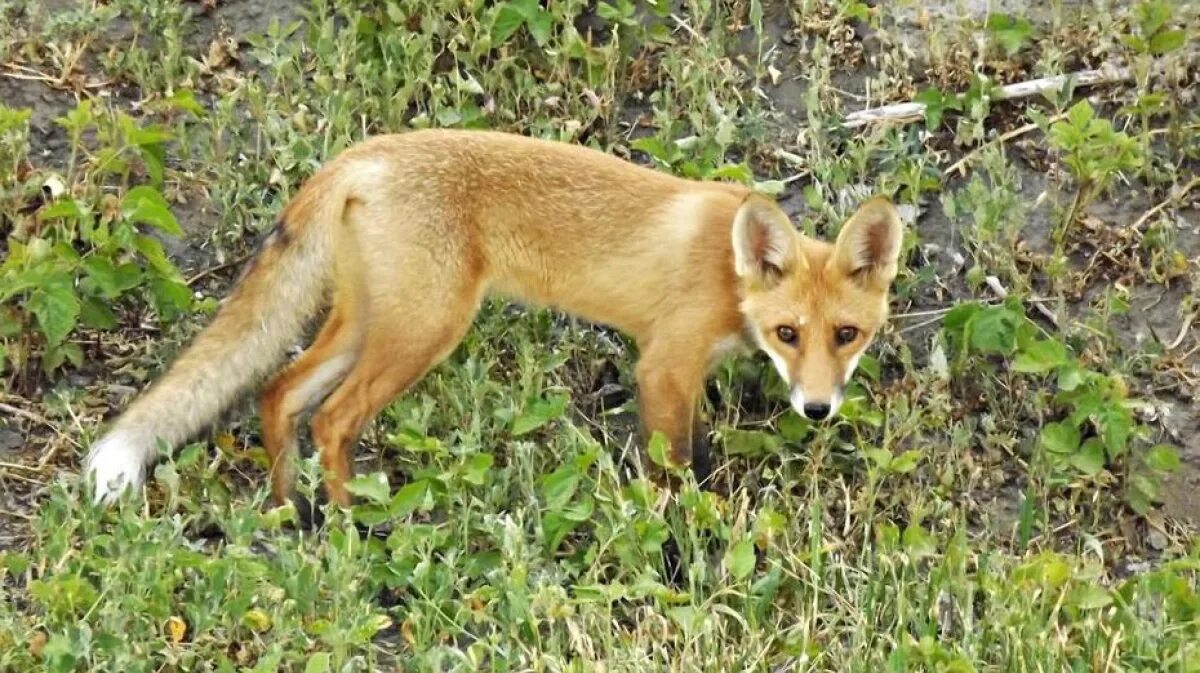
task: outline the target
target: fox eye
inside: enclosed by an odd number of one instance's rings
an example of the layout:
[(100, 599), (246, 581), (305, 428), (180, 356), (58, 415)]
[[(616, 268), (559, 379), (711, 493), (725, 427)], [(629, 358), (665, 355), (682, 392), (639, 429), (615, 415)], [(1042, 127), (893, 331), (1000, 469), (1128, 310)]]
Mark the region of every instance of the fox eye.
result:
[(856, 340), (859, 334), (859, 330), (852, 326), (844, 326), (837, 328), (835, 334), (835, 339), (838, 346), (844, 346), (849, 344)]
[(782, 325), (776, 328), (776, 333), (779, 339), (786, 344), (792, 345), (796, 344), (797, 336), (795, 329), (786, 325)]

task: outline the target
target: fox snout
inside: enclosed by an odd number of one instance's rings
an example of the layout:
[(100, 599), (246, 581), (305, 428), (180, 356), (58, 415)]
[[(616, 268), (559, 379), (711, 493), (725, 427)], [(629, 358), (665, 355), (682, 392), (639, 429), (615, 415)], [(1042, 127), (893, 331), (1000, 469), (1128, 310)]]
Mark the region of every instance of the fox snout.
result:
[(807, 398), (799, 385), (793, 385), (790, 400), (792, 406), (797, 413), (810, 420), (819, 421), (836, 416), (839, 410), (844, 397), (841, 387), (836, 388), (829, 396)]

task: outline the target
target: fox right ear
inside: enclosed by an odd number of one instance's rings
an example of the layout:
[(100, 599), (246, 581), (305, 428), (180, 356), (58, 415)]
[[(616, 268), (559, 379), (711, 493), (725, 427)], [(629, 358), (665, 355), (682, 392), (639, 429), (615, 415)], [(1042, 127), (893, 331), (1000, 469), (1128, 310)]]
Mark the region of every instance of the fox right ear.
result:
[(732, 242), (736, 274), (745, 281), (771, 284), (794, 269), (799, 260), (797, 234), (789, 219), (775, 203), (757, 194), (751, 194), (736, 213), (732, 229)]

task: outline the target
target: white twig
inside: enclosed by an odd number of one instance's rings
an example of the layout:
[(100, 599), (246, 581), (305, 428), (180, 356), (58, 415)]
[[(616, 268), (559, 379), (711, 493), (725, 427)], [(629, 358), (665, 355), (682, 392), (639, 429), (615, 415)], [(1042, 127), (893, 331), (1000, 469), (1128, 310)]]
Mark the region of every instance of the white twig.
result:
[[(998, 277), (989, 275), (985, 279), (985, 283), (1001, 300), (1006, 299), (1009, 293), (1006, 288), (1003, 286)], [(1032, 305), (1039, 313), (1057, 327), (1059, 324), (1059, 320), (1056, 314), (1053, 312), (1042, 303), (1036, 303)]]
[[(1075, 86), (1087, 86), (1124, 81), (1133, 78), (1130, 69), (1122, 67), (1108, 66), (1093, 70), (1088, 70), (1070, 74), (1047, 77), (1003, 86), (994, 95), (994, 99), (999, 100), (1022, 98), (1063, 88), (1069, 80), (1074, 82)], [(913, 121), (923, 116), (926, 107), (924, 103), (907, 102), (863, 110), (847, 115), (843, 123), (844, 128), (856, 128), (880, 121)]]

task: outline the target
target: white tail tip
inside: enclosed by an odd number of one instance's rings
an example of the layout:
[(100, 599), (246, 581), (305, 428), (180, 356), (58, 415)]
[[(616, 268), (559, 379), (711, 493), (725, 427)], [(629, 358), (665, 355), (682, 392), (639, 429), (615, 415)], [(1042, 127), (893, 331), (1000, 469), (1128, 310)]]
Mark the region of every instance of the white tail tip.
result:
[(108, 504), (113, 502), (127, 489), (139, 489), (144, 481), (145, 469), (145, 453), (136, 441), (123, 433), (115, 433), (105, 437), (93, 445), (85, 461), (84, 472), (86, 478), (94, 484), (94, 495), (93, 502), (97, 504)]

